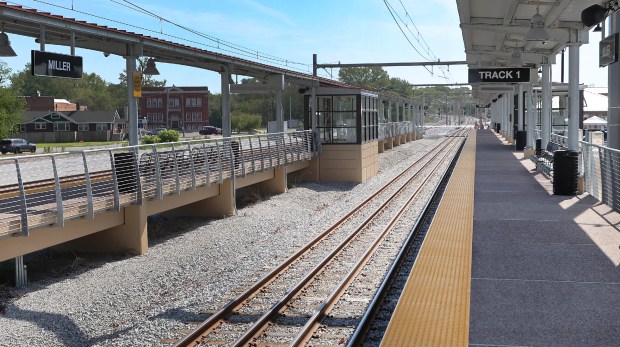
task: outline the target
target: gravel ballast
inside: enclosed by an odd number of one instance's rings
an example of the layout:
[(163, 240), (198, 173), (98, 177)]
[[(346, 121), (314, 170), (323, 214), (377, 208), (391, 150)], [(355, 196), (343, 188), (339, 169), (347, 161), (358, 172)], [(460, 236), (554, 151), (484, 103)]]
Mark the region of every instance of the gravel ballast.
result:
[(150, 220), (149, 233), (162, 234), (154, 239), (150, 234), (149, 252), (142, 256), (111, 257), (105, 261), (89, 264), (85, 270), (67, 273), (61, 276), (46, 276), (20, 289), (4, 289), (0, 299), (0, 346), (171, 346), (161, 340), (179, 338), (178, 330), (189, 328), (187, 322), (202, 320), (207, 317), (199, 312), (219, 309), (239, 289), (247, 286), (246, 282), (276, 265), (367, 197), (442, 140), (453, 128), (429, 128), (424, 139), (407, 143), (380, 154), (380, 174), (362, 184), (338, 183), (301, 183), (284, 194), (268, 197), (240, 209), (236, 216), (215, 220), (194, 219), (168, 220), (162, 218)]

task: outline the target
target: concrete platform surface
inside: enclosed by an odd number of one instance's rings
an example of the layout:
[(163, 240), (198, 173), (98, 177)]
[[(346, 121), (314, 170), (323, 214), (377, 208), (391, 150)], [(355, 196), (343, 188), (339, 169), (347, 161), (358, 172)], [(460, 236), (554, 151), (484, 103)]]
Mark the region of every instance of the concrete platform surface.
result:
[(470, 346), (620, 346), (620, 215), (586, 194), (574, 197), (552, 195), (550, 180), (535, 172), (533, 163), (514, 150), (514, 145), (508, 145), (490, 130), (477, 131), (476, 165), (469, 342)]

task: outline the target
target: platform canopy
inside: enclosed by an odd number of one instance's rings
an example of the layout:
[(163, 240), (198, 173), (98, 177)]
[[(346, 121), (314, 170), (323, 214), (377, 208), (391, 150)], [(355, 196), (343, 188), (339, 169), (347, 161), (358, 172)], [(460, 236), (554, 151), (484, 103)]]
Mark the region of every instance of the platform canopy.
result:
[[(590, 0), (456, 0), (457, 4), (464, 43), (467, 63), (470, 69), (505, 67), (517, 67), (514, 63), (518, 56), (522, 62), (521, 67), (537, 68), (544, 64), (555, 62), (555, 56), (571, 43), (580, 43), (584, 44), (588, 42), (588, 27), (581, 22), (581, 15), (583, 10), (593, 5), (608, 7), (609, 1)], [(474, 96), (482, 103), (487, 103), (498, 94), (512, 90), (512, 85), (495, 83), (473, 85)], [(537, 13), (541, 16), (549, 38), (544, 40), (533, 40), (531, 36), (526, 39), (533, 18)]]
[(583, 121), (584, 125), (607, 125), (607, 121), (597, 116), (593, 116)]

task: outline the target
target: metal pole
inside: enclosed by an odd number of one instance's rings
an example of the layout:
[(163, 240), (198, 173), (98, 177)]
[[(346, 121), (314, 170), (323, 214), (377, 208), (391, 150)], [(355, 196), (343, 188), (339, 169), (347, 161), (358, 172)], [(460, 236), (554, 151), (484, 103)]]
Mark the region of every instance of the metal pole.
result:
[(545, 149), (549, 141), (551, 130), (551, 105), (552, 101), (551, 86), (551, 66), (548, 64), (544, 64), (542, 67), (542, 107), (541, 130), (541, 147)]
[(133, 92), (134, 88), (133, 74), (136, 69), (136, 61), (134, 56), (131, 53), (130, 56), (126, 57), (127, 86), (128, 110), (128, 122), (129, 146), (139, 145), (138, 130), (137, 100), (134, 96)]
[(515, 122), (517, 125), (517, 129), (520, 131), (524, 130), (523, 126), (524, 124), (524, 91), (523, 84), (519, 84), (518, 87), (518, 115), (516, 120), (515, 118)]
[[(620, 63), (615, 63), (608, 66), (608, 114), (607, 121), (608, 119), (607, 131), (608, 129), (607, 144), (609, 148), (620, 149), (620, 84), (616, 82), (620, 79)], [(615, 12), (610, 18), (609, 24), (610, 28), (610, 34), (612, 34), (620, 32), (620, 12)]]
[(530, 83), (527, 87), (527, 96), (526, 100), (527, 106), (527, 112), (528, 116), (527, 121), (527, 136), (526, 147), (532, 150), (535, 146), (534, 139), (536, 127), (536, 119), (534, 111), (534, 104), (533, 87)]
[(578, 138), (579, 116), (580, 116), (579, 111), (579, 62), (580, 44), (574, 44), (569, 47), (569, 105), (568, 138), (568, 150), (578, 150), (578, 144), (579, 140)]
[(222, 126), (222, 133), (224, 138), (231, 137), (232, 133), (231, 118), (230, 112), (231, 106), (229, 80), (230, 71), (228, 66), (222, 64), (222, 71), (220, 72), (221, 82), (221, 104)]

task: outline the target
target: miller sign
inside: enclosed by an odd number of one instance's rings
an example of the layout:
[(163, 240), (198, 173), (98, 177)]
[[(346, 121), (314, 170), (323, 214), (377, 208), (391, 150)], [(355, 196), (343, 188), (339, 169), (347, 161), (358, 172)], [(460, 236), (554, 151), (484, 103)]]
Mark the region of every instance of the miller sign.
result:
[(530, 82), (530, 68), (488, 68), (486, 69), (469, 69), (468, 80), (469, 83), (513, 83)]
[(80, 79), (82, 78), (82, 57), (32, 50), (31, 53), (31, 71), (32, 75), (37, 76), (58, 77)]

